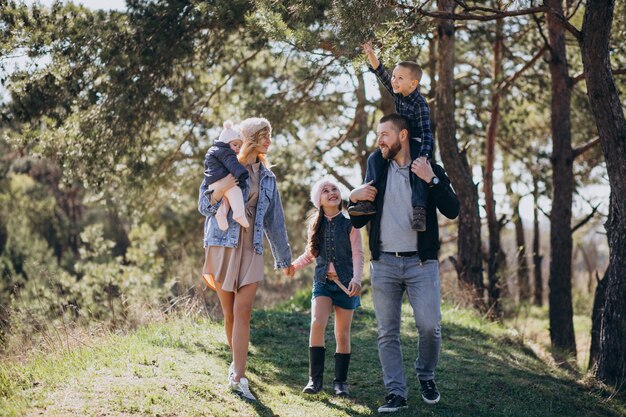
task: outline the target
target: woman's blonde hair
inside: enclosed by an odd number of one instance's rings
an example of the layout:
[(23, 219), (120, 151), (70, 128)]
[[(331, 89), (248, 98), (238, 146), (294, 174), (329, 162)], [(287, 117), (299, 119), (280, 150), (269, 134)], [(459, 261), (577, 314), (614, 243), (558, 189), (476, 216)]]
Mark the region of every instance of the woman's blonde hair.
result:
[(243, 142), (243, 145), (239, 153), (238, 158), (239, 162), (243, 164), (247, 162), (256, 150), (257, 157), (265, 167), (269, 169), (270, 167), (266, 154), (259, 152), (262, 147), (259, 143), (260, 139), (263, 134), (270, 134), (270, 130), (268, 127), (264, 127), (256, 132), (249, 138), (246, 137)]

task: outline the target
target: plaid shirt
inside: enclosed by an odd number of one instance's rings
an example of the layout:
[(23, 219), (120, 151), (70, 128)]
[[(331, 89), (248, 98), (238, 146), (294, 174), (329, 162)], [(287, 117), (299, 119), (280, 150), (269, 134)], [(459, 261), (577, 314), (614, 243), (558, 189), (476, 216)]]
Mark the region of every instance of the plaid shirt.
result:
[(383, 85), (391, 94), (394, 100), (394, 105), (397, 113), (407, 118), (409, 122), (411, 138), (421, 142), (420, 156), (424, 156), (431, 160), (433, 147), (433, 138), (430, 123), (430, 116), (429, 108), (425, 99), (420, 93), (418, 87), (406, 97), (398, 93), (394, 93), (392, 88), (390, 75), (381, 62), (376, 70), (370, 67), (370, 71), (376, 74)]

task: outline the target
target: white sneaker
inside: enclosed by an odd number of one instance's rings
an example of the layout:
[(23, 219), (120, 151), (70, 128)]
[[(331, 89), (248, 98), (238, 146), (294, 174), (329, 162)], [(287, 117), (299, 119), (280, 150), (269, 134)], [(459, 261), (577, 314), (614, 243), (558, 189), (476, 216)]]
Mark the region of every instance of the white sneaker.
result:
[(239, 382), (235, 382), (232, 378), (229, 379), (230, 383), (231, 390), (238, 395), (243, 399), (249, 401), (256, 401), (256, 397), (250, 392), (249, 387), (249, 382), (246, 377), (242, 377)]

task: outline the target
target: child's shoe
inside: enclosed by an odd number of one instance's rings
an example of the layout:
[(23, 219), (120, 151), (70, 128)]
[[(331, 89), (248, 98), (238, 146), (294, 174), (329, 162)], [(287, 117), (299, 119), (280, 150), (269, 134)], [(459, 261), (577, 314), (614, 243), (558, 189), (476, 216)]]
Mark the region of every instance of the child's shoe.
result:
[(352, 216), (360, 216), (371, 215), (376, 213), (376, 207), (374, 203), (370, 201), (358, 201), (355, 205), (348, 208), (348, 213)]
[(412, 224), (412, 229), (419, 232), (422, 232), (426, 230), (426, 208), (421, 206), (413, 207)]

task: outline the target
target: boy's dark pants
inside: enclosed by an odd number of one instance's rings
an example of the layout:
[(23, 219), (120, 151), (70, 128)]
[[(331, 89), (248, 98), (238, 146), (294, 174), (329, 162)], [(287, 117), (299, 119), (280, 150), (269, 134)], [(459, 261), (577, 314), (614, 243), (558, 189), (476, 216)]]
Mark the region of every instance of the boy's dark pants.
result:
[[(385, 167), (386, 162), (382, 156), (380, 149), (377, 149), (369, 155), (367, 162), (367, 171), (365, 181), (365, 183), (373, 180), (373, 186), (378, 188), (378, 182)], [(412, 191), (411, 202), (413, 207), (425, 207), (428, 196), (428, 184), (411, 172), (410, 176)], [(409, 142), (415, 142), (412, 138)], [(416, 146), (420, 146), (418, 142)]]

